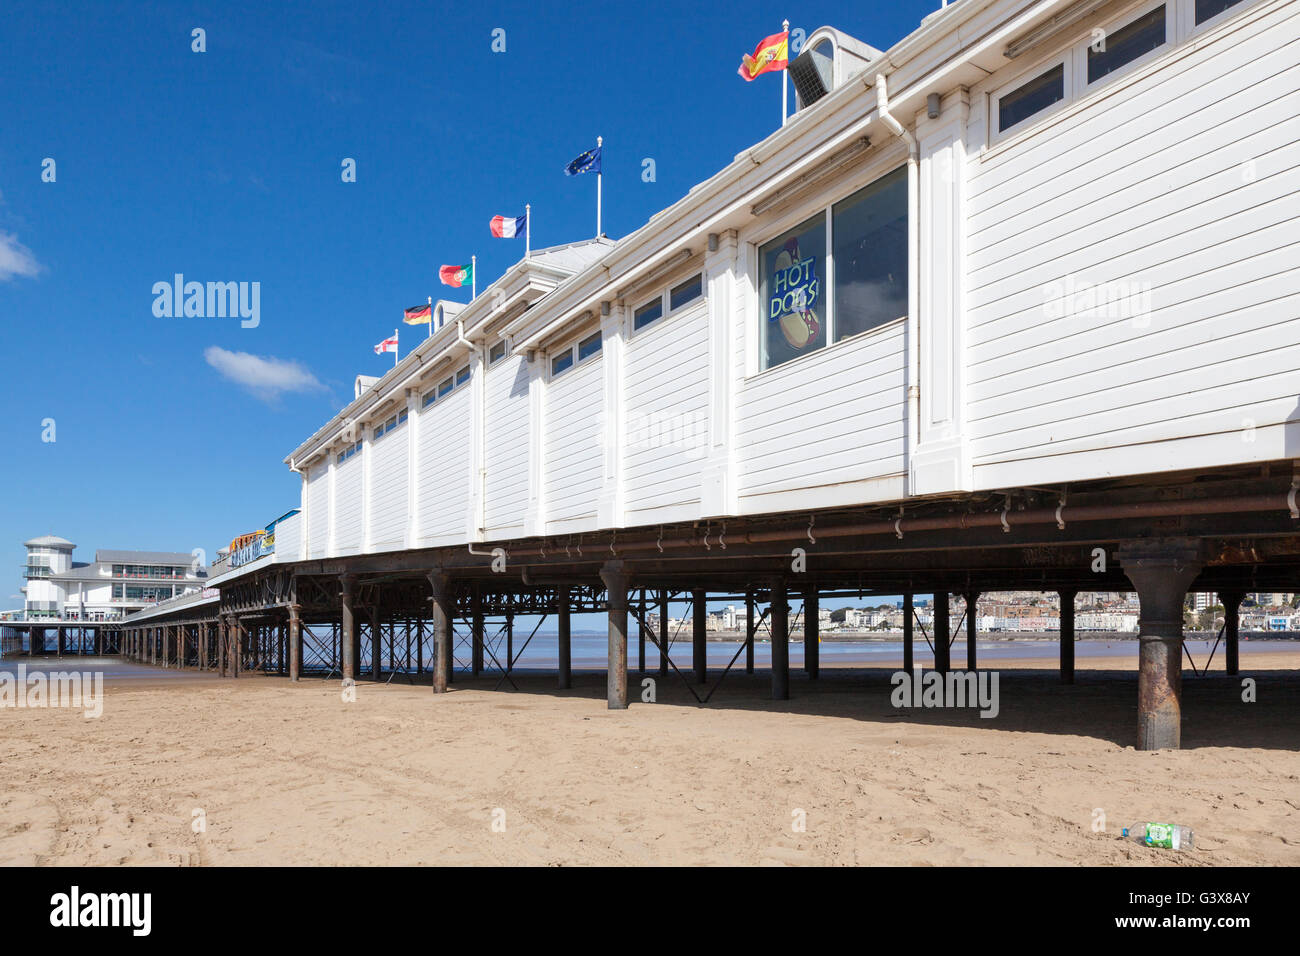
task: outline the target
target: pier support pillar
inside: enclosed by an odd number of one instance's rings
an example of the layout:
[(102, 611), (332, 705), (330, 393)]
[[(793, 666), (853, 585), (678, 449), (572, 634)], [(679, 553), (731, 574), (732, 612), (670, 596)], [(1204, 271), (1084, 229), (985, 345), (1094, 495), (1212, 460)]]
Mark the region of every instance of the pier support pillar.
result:
[(903, 670), (911, 674), (914, 669), (914, 596), (911, 592), (903, 595)]
[(933, 618), (934, 668), (937, 672), (946, 674), (950, 668), (950, 594), (946, 591), (935, 592), (933, 598)]
[(1137, 750), (1178, 749), (1181, 743), (1181, 668), (1183, 625), (1183, 606), (1187, 590), (1200, 572), (1201, 562), (1199, 545), (1194, 539), (1151, 539), (1127, 543), (1118, 550), (1119, 562), (1138, 594), (1140, 607), (1139, 624), (1139, 685)]
[(964, 594), (966, 606), (966, 629), (967, 653), (966, 670), (971, 671), (977, 671), (977, 608), (980, 592), (971, 590)]
[(471, 675), (477, 678), (483, 670), (484, 652), (485, 622), (481, 589), (480, 585), (475, 583), (472, 594), (471, 621)]
[(608, 626), (607, 709), (626, 709), (628, 705), (627, 682), (627, 622), (628, 612), (627, 589), (627, 576), (622, 562), (606, 562), (600, 573), (607, 592)]
[(693, 672), (696, 683), (705, 684), (707, 680), (707, 591), (695, 588), (692, 592), (692, 651)]
[(66, 629), (60, 626), (57, 630), (57, 656), (61, 658), (65, 655), (66, 647)]
[(293, 682), (299, 681), (301, 676), (302, 660), (301, 609), (299, 605), (294, 604), (289, 606), (288, 644), (289, 662), (289, 679)]
[(382, 654), (382, 631), (378, 605), (371, 606), (370, 613), (371, 624), (370, 628), (372, 661), (371, 670), (372, 680), (377, 682), (381, 680), (382, 668), (381, 664)]
[(1059, 635), (1060, 643), (1060, 683), (1073, 685), (1075, 672), (1075, 600), (1078, 592), (1074, 589), (1063, 589), (1059, 591), (1060, 607)]
[(778, 579), (772, 583), (770, 602), (770, 619), (772, 686), (772, 700), (789, 700), (789, 652), (788, 639), (789, 607), (787, 599), (787, 587), (784, 579)]
[(432, 689), (435, 694), (447, 693), (451, 658), (451, 631), (452, 613), (449, 580), (447, 575), (440, 570), (432, 570), (428, 574), (431, 590), (432, 621), (434, 638)]
[(1225, 613), (1224, 635), (1225, 645), (1225, 671), (1228, 676), (1239, 675), (1239, 639), (1240, 603), (1244, 595), (1238, 591), (1233, 592), (1219, 592), (1219, 598), (1223, 605)]
[(644, 675), (646, 668), (646, 661), (647, 611), (646, 590), (641, 588), (638, 608), (639, 616), (638, 641), (638, 673)]
[(340, 577), (341, 617), (340, 672), (343, 680), (356, 680), (354, 651), (356, 646), (355, 617), (353, 602), (354, 578), (348, 575)]
[(658, 629), (659, 659), (659, 674), (662, 678), (669, 674), (668, 636), (668, 622), (669, 606), (668, 593), (667, 589), (658, 591)]
[(804, 607), (804, 653), (805, 659), (804, 668), (810, 679), (817, 679), (819, 675), (819, 621), (820, 610), (819, 593), (816, 587), (812, 586), (805, 592)]
[(559, 587), (556, 592), (557, 606), (557, 630), (558, 688), (563, 689), (570, 689), (572, 685), (571, 670), (571, 631), (570, 590), (566, 587)]
[(751, 675), (754, 671), (754, 642), (757, 625), (755, 617), (755, 601), (752, 589), (747, 589), (745, 598), (746, 618), (745, 672)]

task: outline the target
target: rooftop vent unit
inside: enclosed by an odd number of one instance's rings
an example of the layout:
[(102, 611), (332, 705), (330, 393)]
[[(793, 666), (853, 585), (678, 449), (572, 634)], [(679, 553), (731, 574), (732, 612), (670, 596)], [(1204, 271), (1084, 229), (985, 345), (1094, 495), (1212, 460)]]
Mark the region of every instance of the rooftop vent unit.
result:
[(789, 72), (796, 91), (796, 111), (806, 108), (868, 69), (871, 64), (884, 55), (880, 51), (830, 27), (821, 27), (810, 35), (799, 54), (789, 63)]

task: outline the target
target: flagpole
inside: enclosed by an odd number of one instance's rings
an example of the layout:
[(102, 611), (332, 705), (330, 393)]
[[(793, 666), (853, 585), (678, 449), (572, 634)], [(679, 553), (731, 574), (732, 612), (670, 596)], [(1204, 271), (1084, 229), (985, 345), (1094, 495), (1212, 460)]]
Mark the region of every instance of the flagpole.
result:
[(471, 256), (472, 300), (476, 298), (476, 283), (477, 277), (476, 256)]
[[(597, 228), (596, 237), (598, 238), (602, 235), (601, 224), (602, 200), (603, 154), (600, 158), (601, 165), (598, 170), (597, 209)], [(603, 146), (603, 137), (598, 135), (597, 142), (598, 151)]]
[(394, 339), (397, 345), (394, 349), (394, 367), (396, 367), (398, 363), (400, 351), (400, 345), (399, 330), (395, 328), (394, 335)]
[(525, 259), (529, 258), (530, 250), (531, 222), (531, 209), (530, 204), (526, 204), (525, 208), (526, 212), (525, 218), (526, 228), (526, 236), (525, 234), (526, 244)]
[[(782, 127), (786, 124), (788, 112), (788, 89), (787, 82), (788, 66), (787, 69), (781, 71), (782, 75)], [(789, 59), (788, 33), (789, 29), (789, 21), (787, 19), (783, 21), (783, 31), (787, 36), (787, 64)]]
[(432, 299), (429, 295), (427, 299), (429, 305), (430, 311), (428, 325), (428, 333), (426, 338), (431, 338), (433, 327)]

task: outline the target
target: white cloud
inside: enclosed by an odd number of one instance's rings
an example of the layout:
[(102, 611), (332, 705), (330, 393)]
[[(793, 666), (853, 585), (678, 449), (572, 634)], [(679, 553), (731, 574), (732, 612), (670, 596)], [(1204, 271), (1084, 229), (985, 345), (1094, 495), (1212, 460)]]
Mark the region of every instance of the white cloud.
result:
[(35, 277), (42, 269), (31, 251), (17, 240), (16, 236), (10, 233), (0, 232), (0, 282), (8, 281), (16, 277)]
[(216, 346), (209, 346), (204, 353), (205, 360), (224, 377), (246, 388), (262, 400), (274, 400), (284, 393), (326, 391), (325, 386), (306, 368), (297, 362), (266, 356), (259, 356), (244, 352), (229, 351)]

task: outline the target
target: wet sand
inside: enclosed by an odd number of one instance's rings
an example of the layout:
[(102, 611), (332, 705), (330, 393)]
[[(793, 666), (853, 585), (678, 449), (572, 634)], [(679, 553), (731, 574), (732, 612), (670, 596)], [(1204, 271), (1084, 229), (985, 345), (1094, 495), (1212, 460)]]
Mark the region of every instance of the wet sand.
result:
[[(1245, 651), (1241, 675), (1257, 680), (1257, 702), (1242, 703), (1241, 680), (1222, 675), (1222, 648), (1208, 677), (1185, 673), (1183, 751), (1144, 753), (1133, 750), (1136, 720), (1135, 647), (1113, 657), (1089, 657), (1074, 686), (1059, 685), (1053, 659), (1000, 660), (1000, 714), (983, 720), (975, 710), (898, 710), (889, 704), (891, 660), (871, 669), (825, 664), (821, 681), (793, 672), (790, 702), (771, 702), (767, 674), (732, 672), (704, 708), (674, 674), (657, 684), (658, 703), (643, 703), (633, 660), (629, 711), (606, 710), (603, 672), (577, 673), (572, 691), (557, 691), (553, 674), (517, 673), (521, 692), (493, 689), (498, 677), (459, 678), (451, 693), (435, 699), (427, 685), (358, 683), (356, 701), (344, 703), (339, 682), (246, 675), (236, 680), (108, 662), (104, 716), (93, 721), (66, 709), (0, 709), (6, 782), (0, 786), (0, 864), (745, 864), (998, 864), (1167, 865), (1300, 864), (1300, 649)], [(1146, 818), (1192, 826), (1197, 849), (1178, 854), (1125, 844), (1118, 828)], [(1100, 811), (1106, 831), (1093, 832)]]

